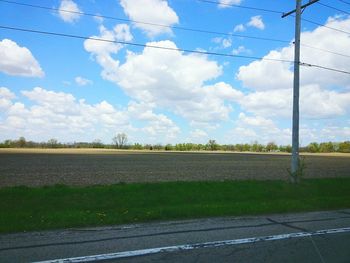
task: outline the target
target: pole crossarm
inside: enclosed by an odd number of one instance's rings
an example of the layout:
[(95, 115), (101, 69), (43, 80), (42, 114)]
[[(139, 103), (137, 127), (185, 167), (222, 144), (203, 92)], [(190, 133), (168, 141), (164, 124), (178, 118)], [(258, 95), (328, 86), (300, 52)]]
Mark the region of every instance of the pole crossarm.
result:
[[(310, 0), (308, 3), (301, 6), (301, 9), (303, 9), (319, 1), (320, 0)], [(285, 13), (282, 14), (282, 18), (284, 18), (296, 12), (296, 9), (293, 10), (289, 12)]]

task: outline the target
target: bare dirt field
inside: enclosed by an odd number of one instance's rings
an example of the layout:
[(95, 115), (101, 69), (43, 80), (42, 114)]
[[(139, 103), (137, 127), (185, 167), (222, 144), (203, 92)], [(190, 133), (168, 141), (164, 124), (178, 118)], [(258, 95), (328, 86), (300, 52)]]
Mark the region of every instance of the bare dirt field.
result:
[[(74, 185), (85, 185), (108, 184), (139, 182), (156, 182), (165, 181), (242, 180), (250, 179), (263, 180), (276, 179), (285, 180), (289, 177), (287, 170), (290, 165), (290, 156), (285, 154), (222, 153), (165, 152), (153, 152), (121, 151), (101, 149), (59, 149), (55, 150), (43, 149), (0, 149), (0, 187), (25, 185), (30, 186), (38, 186), (59, 184)], [(307, 154), (304, 156), (306, 165), (305, 172), (305, 178), (350, 177), (350, 154)]]

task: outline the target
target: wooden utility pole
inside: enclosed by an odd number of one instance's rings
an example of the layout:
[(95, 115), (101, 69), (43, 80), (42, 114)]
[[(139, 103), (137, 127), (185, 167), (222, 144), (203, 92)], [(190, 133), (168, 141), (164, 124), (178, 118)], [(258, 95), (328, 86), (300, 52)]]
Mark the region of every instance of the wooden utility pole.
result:
[(291, 172), (291, 179), (292, 183), (298, 183), (298, 173), (300, 168), (299, 155), (299, 103), (300, 81), (300, 45), (301, 23), (301, 15), (302, 11), (308, 6), (314, 4), (320, 0), (310, 0), (308, 4), (302, 5), (301, 0), (296, 0), (296, 9), (282, 15), (282, 19), (283, 18), (292, 14), (296, 12), (295, 19), (295, 40), (294, 49), (295, 47), (294, 56), (294, 68), (293, 91), (293, 110), (292, 133), (292, 149)]

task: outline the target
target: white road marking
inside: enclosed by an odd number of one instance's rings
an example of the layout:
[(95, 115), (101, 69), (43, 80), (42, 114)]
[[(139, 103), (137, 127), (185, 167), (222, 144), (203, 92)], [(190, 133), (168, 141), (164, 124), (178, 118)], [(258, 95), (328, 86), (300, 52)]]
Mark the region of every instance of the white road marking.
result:
[(90, 262), (114, 259), (148, 255), (167, 252), (175, 252), (185, 250), (192, 250), (202, 248), (208, 248), (224, 246), (231, 245), (237, 245), (241, 244), (254, 243), (264, 241), (271, 241), (287, 239), (296, 238), (308, 237), (322, 235), (330, 234), (343, 233), (350, 232), (350, 227), (345, 227), (347, 228), (343, 228), (320, 230), (312, 232), (303, 232), (283, 234), (277, 235), (257, 237), (248, 238), (231, 240), (217, 241), (201, 243), (172, 246), (156, 248), (145, 249), (112, 253), (96, 255), (61, 259), (50, 260), (37, 262), (35, 263), (67, 263)]

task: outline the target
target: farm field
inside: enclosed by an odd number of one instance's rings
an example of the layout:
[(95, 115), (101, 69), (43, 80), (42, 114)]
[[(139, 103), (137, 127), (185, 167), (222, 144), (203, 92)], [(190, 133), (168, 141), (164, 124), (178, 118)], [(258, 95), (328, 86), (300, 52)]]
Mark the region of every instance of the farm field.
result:
[[(288, 180), (288, 170), (290, 163), (290, 156), (285, 154), (212, 153), (170, 152), (143, 152), (85, 149), (61, 149), (55, 150), (37, 149), (0, 149), (0, 187), (21, 186), (40, 186), (62, 184), (76, 186), (99, 185), (124, 183), (164, 182), (179, 181), (213, 181), (236, 180)], [(323, 178), (350, 177), (350, 155), (344, 154), (316, 155), (308, 154), (304, 156), (306, 165), (305, 172), (305, 178)]]

